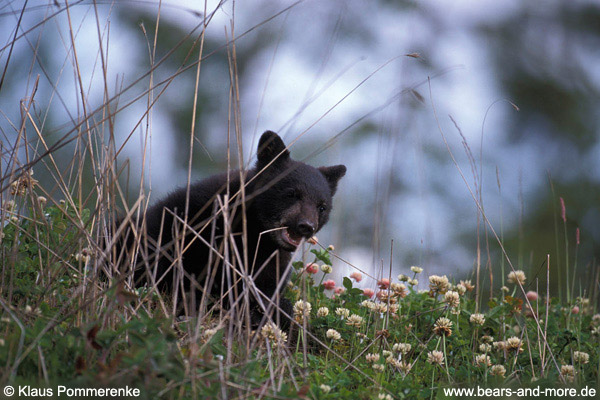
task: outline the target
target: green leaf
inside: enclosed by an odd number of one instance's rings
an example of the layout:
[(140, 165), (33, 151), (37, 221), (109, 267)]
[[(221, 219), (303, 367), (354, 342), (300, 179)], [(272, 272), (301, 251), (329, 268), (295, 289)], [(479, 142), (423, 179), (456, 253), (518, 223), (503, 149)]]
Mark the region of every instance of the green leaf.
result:
[(343, 286), (349, 291), (351, 288), (352, 290), (352, 282), (348, 277), (344, 277), (343, 280)]

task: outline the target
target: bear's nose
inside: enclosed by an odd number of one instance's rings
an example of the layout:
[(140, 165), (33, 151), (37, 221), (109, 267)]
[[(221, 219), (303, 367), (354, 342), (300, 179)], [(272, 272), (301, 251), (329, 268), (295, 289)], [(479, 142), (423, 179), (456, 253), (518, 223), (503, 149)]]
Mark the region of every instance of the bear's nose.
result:
[(316, 229), (313, 223), (307, 220), (303, 220), (298, 223), (297, 229), (300, 234), (305, 237), (309, 237), (313, 235)]

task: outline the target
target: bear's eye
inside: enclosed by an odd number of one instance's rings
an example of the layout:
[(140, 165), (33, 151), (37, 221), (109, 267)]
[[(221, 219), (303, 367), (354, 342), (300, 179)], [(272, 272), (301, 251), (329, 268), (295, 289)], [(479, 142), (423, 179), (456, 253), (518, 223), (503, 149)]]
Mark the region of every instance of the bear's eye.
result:
[(323, 205), (319, 205), (318, 208), (319, 213), (322, 213), (326, 211), (326, 206), (322, 204)]

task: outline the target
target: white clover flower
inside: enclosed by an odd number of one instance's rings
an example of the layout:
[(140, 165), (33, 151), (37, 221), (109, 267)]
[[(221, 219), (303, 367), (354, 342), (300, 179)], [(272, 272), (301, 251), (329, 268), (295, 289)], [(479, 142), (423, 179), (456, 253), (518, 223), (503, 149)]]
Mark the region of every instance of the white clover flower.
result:
[(368, 300), (365, 300), (361, 302), (360, 305), (367, 308), (371, 310), (374, 310), (376, 307), (376, 303), (372, 301)]
[(523, 345), (522, 341), (518, 338), (513, 336), (506, 340), (506, 347), (508, 351), (512, 350), (518, 352), (522, 352), (524, 351), (522, 347)]
[(441, 351), (437, 351), (436, 350), (428, 352), (427, 358), (427, 362), (431, 364), (443, 365), (444, 363), (444, 355)]
[(353, 314), (349, 316), (347, 320), (346, 325), (357, 327), (360, 327), (363, 322), (363, 318), (361, 316), (354, 314)]
[[(384, 364), (374, 364), (372, 368), (378, 372), (383, 372), (385, 368)], [(390, 399), (392, 398), (390, 397), (389, 397)]]
[(561, 365), (561, 373), (565, 378), (566, 381), (570, 383), (574, 382), (575, 378), (575, 370), (573, 366), (571, 365)]
[(331, 391), (331, 387), (329, 385), (321, 384), (320, 386), (320, 390), (324, 393), (326, 394), (330, 392)]
[(465, 286), (464, 285), (459, 283), (455, 287), (456, 293), (457, 291), (459, 295), (462, 296), (465, 294), (467, 290)]
[(349, 310), (346, 308), (337, 307), (335, 313), (343, 319), (348, 317), (350, 314), (350, 310)]
[(526, 280), (526, 276), (524, 272), (521, 270), (517, 270), (515, 271), (511, 271), (508, 275), (508, 282), (511, 283), (515, 284), (518, 282), (522, 285), (524, 285)]
[(492, 344), (494, 349), (500, 351), (507, 349), (507, 345), (506, 341), (494, 341)]
[(479, 347), (479, 351), (483, 353), (487, 353), (491, 351), (492, 350), (492, 346), (490, 344), (486, 343), (481, 343)]
[(494, 338), (491, 336), (487, 335), (483, 335), (481, 338), (481, 341), (485, 343), (492, 343)]
[(365, 357), (367, 361), (368, 362), (375, 363), (379, 361), (380, 359), (380, 355), (376, 353), (367, 353)]
[(477, 313), (473, 313), (475, 314), (471, 314), (470, 318), (470, 322), (476, 325), (482, 326), (485, 322), (485, 317), (483, 314)]
[(273, 322), (268, 322), (270, 323), (265, 324), (261, 330), (261, 334), (264, 338), (269, 340), (271, 344), (278, 347), (282, 347), (287, 341), (287, 334), (277, 327)]
[(479, 354), (481, 355), (476, 355), (475, 360), (476, 365), (481, 366), (491, 366), (491, 360), (489, 356), (485, 354)]
[(326, 307), (320, 307), (317, 311), (317, 316), (320, 317), (324, 317), (328, 316), (329, 312), (329, 309)]
[(429, 278), (430, 285), (429, 283), (430, 290), (434, 293), (445, 294), (448, 290), (450, 288), (450, 284), (447, 277), (445, 275), (443, 276), (431, 275)]
[(490, 370), (490, 374), (493, 376), (505, 377), (506, 370), (504, 366), (500, 365), (493, 365)]
[(388, 310), (387, 304), (385, 303), (376, 303), (375, 310), (375, 311), (380, 313), (382, 314), (387, 312)]
[(433, 330), (435, 334), (439, 335), (440, 336), (450, 336), (452, 333), (452, 327), (453, 323), (448, 318), (442, 317), (435, 322)]
[(411, 266), (410, 268), (412, 272), (416, 273), (414, 274), (418, 274), (424, 271), (423, 270), (423, 269), (417, 266)]
[(473, 284), (472, 285), (471, 280), (461, 280), (459, 284), (464, 286), (465, 287), (467, 291), (471, 291), (475, 288)]
[(312, 306), (309, 302), (301, 300), (297, 300), (293, 307), (294, 315), (294, 317), (297, 322), (301, 322), (306, 318), (310, 316), (310, 311), (311, 313)]
[(397, 343), (393, 345), (392, 350), (395, 351), (396, 351), (404, 355), (411, 351), (412, 346), (408, 343)]
[(455, 308), (459, 306), (460, 304), (460, 299), (459, 294), (455, 291), (447, 291), (444, 296), (444, 300), (448, 305), (449, 306)]
[(326, 336), (327, 338), (336, 341), (341, 339), (341, 334), (337, 331), (334, 329), (329, 329), (328, 331), (327, 329)]
[(411, 362), (401, 361), (393, 364), (393, 365), (399, 369), (405, 377), (408, 373), (409, 373), (412, 367)]
[(408, 281), (409, 279), (409, 277), (408, 276), (404, 274), (400, 274), (399, 276), (398, 274), (398, 280), (404, 282)]
[(573, 358), (576, 363), (585, 364), (587, 364), (589, 361), (589, 354), (585, 352), (575, 351), (573, 355)]
[(394, 282), (393, 284), (392, 282), (390, 287), (393, 292), (394, 295), (399, 297), (402, 298), (406, 297), (408, 293), (405, 285), (403, 284), (398, 283)]
[(417, 286), (418, 284), (418, 280), (416, 279), (410, 279), (406, 282), (410, 285), (413, 286)]
[[(379, 393), (378, 398), (380, 400), (393, 400), (392, 396), (389, 394), (383, 393)], [(382, 369), (383, 371), (383, 368)]]

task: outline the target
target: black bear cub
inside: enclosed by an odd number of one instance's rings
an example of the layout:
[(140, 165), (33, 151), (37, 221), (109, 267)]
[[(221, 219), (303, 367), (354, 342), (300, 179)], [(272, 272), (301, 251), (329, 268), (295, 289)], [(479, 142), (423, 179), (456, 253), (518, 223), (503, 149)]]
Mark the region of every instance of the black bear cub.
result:
[[(218, 300), (237, 282), (235, 289), (241, 289), (246, 284), (234, 270), (248, 272), (257, 288), (267, 297), (273, 300), (277, 288), (284, 288), (289, 275), (285, 273), (291, 260), (291, 253), (306, 239), (318, 232), (328, 220), (338, 182), (347, 171), (344, 165), (317, 168), (291, 159), (282, 139), (275, 132), (267, 131), (261, 137), (258, 145), (256, 166), (245, 173), (244, 203), (240, 191), (240, 171), (229, 171), (229, 188), (226, 174), (215, 175), (192, 185), (189, 189), (189, 203), (186, 187), (178, 189), (148, 209), (145, 219), (145, 233), (136, 263), (134, 276), (137, 284), (154, 281), (162, 290), (184, 292), (189, 300), (184, 303), (192, 307), (189, 312), (198, 304), (204, 287), (210, 288), (208, 295)], [(258, 301), (253, 299), (251, 317), (253, 325), (259, 322), (263, 315)], [(222, 205), (228, 192), (230, 200), (227, 210), (229, 226), (225, 228)], [(278, 307), (291, 315), (291, 303), (281, 298)], [(221, 273), (224, 263), (230, 266), (229, 275)], [(129, 230), (125, 243), (132, 244), (132, 235)], [(261, 304), (266, 307), (269, 303), (262, 295)], [(187, 225), (183, 224), (187, 204)], [(282, 319), (284, 327), (290, 321)], [(243, 214), (245, 209), (245, 229)]]

